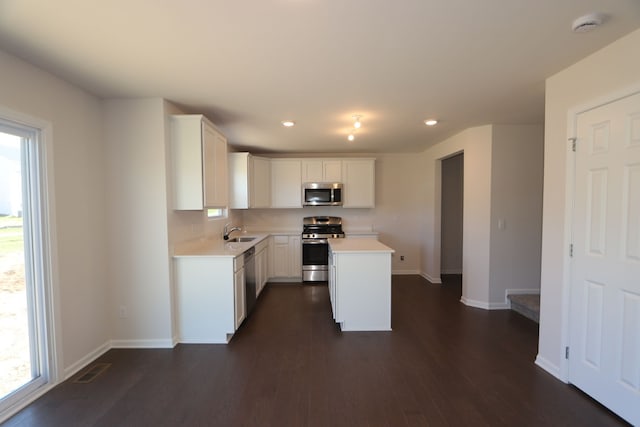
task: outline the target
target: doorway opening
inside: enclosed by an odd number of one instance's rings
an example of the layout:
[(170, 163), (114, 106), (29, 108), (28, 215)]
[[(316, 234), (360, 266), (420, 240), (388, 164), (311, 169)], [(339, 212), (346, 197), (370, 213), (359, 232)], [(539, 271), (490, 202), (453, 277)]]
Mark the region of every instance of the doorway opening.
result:
[(463, 251), (463, 223), (464, 163), (464, 153), (462, 152), (441, 160), (441, 218), (440, 265), (441, 279), (443, 284), (462, 295)]

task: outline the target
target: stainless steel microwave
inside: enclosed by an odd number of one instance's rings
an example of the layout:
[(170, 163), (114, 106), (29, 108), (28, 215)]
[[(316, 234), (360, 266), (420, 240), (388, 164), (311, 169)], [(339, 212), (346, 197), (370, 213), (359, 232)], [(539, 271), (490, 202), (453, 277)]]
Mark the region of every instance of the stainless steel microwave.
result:
[(342, 184), (340, 183), (312, 182), (314, 183), (304, 183), (302, 186), (302, 198), (304, 206), (342, 206)]

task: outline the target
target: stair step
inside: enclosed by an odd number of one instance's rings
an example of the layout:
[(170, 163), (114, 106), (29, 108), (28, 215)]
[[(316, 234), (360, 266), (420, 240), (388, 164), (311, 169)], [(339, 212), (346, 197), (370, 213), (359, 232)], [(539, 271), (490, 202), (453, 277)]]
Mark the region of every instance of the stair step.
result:
[(511, 309), (520, 314), (538, 323), (539, 323), (540, 303), (540, 294), (513, 294), (508, 296), (511, 305)]

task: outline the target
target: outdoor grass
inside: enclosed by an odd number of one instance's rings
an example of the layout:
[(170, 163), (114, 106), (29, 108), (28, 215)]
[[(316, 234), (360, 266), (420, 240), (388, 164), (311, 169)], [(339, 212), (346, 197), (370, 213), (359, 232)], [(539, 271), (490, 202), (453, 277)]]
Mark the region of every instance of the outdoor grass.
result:
[(23, 241), (22, 218), (19, 218), (7, 216), (0, 216), (0, 257), (11, 253), (22, 252), (24, 245)]

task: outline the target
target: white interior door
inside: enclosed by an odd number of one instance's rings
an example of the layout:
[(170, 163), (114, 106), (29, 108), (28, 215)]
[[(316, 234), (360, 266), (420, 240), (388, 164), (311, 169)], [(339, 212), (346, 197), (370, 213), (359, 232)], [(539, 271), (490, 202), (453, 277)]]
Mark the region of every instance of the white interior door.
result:
[(634, 425), (640, 425), (640, 94), (636, 94), (579, 114), (577, 118), (575, 197), (573, 229), (573, 252), (571, 293), (569, 381)]

